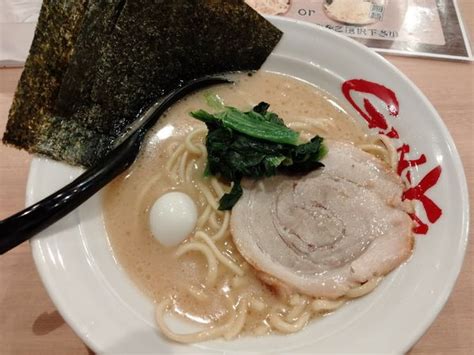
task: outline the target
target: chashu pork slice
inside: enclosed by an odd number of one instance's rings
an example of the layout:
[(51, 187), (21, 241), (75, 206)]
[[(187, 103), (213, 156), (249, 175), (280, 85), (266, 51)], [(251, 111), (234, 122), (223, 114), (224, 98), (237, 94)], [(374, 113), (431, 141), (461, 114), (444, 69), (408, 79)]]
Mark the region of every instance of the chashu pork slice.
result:
[(280, 175), (257, 182), (245, 181), (243, 196), (233, 208), (231, 218), (231, 230), (234, 242), (245, 259), (258, 270), (273, 277), (304, 294), (316, 297), (338, 298), (354, 288), (375, 277), (385, 275), (398, 266), (411, 255), (413, 247), (412, 221), (409, 216), (411, 205), (401, 200), (403, 185), (399, 177), (380, 160), (348, 143), (328, 142), (328, 155), (323, 160), (325, 167), (303, 176), (293, 177)]

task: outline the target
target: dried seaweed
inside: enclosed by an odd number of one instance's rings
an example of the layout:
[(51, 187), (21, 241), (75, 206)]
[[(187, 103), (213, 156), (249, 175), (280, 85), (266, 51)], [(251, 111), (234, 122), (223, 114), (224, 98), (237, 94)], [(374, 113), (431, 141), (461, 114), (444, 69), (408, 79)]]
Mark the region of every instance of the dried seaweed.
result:
[[(281, 32), (239, 0), (204, 0), (172, 1), (132, 0), (108, 2), (91, 1), (83, 15), (82, 27), (74, 45), (74, 52), (65, 68), (61, 68), (56, 78), (55, 91), (47, 105), (43, 106), (38, 101), (27, 102), (24, 95), (17, 95), (16, 104), (22, 110), (12, 109), (10, 121), (21, 121), (25, 112), (29, 110), (36, 112), (31, 122), (44, 121), (48, 115), (48, 129), (26, 131), (20, 128), (19, 139), (13, 139), (19, 126), (10, 124), (4, 141), (35, 152), (39, 152), (75, 164), (89, 166), (107, 152), (114, 140), (136, 116), (138, 111), (184, 81), (208, 74), (239, 70), (257, 70), (281, 38)], [(24, 76), (36, 81), (35, 66), (29, 57)], [(61, 33), (65, 26), (60, 26), (55, 29)], [(38, 90), (37, 86), (28, 89)], [(50, 70), (55, 71), (54, 65)]]
[(42, 139), (51, 128), (52, 110), (55, 104), (63, 74), (67, 68), (74, 46), (75, 41), (79, 33), (87, 4), (87, 0), (70, 1), (66, 0), (44, 0), (34, 38), (30, 50), (29, 56), (19, 82), (9, 114), (9, 119), (3, 141), (32, 152), (47, 153), (40, 148)]

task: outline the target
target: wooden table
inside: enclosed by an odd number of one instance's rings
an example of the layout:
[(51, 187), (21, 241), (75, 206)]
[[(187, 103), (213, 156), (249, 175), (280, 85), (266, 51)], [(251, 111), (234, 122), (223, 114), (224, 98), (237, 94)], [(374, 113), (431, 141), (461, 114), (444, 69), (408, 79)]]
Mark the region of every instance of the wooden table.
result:
[[(0, 258), (0, 354), (31, 354), (35, 353), (54, 354), (86, 354), (91, 353), (61, 317), (46, 293), (35, 269), (28, 244), (24, 244)], [(465, 169), (471, 194), (469, 200), (474, 208), (474, 64), (395, 57), (386, 57), (417, 85), (434, 105), (444, 120), (449, 129), (459, 150)], [(473, 331), (474, 325), (474, 249), (471, 242), (467, 252), (463, 268), (454, 290), (446, 306), (428, 331), (411, 350), (412, 354), (432, 353), (459, 354), (474, 353)], [(25, 186), (31, 157), (26, 153), (0, 145), (0, 220), (24, 207)], [(3, 134), (9, 108), (21, 69), (0, 69), (0, 135)], [(474, 37), (474, 0), (459, 1), (468, 31)], [(473, 239), (473, 229), (469, 235)]]

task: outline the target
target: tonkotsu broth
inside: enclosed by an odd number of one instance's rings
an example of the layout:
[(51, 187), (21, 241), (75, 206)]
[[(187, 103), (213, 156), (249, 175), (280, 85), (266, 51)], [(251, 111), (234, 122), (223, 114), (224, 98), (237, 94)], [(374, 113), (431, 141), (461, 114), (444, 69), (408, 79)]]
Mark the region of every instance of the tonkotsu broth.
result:
[[(185, 136), (195, 129), (206, 127), (203, 123), (189, 116), (190, 111), (201, 109), (210, 110), (205, 101), (202, 92), (198, 92), (182, 100), (171, 108), (160, 120), (153, 131), (149, 134), (138, 160), (128, 171), (117, 178), (105, 189), (103, 202), (105, 222), (111, 246), (118, 261), (136, 285), (157, 303), (172, 295), (175, 311), (195, 321), (206, 324), (224, 319), (228, 302), (217, 287), (205, 290), (209, 301), (198, 301), (188, 293), (191, 284), (198, 288), (204, 283), (207, 268), (206, 259), (199, 253), (191, 252), (179, 258), (175, 257), (176, 247), (166, 248), (153, 238), (149, 230), (148, 212), (154, 201), (164, 193), (173, 190), (185, 192), (195, 200), (200, 215), (203, 211), (205, 199), (196, 192), (193, 184), (200, 183), (210, 186), (209, 179), (203, 177), (204, 166), (195, 166), (194, 180), (191, 184), (177, 181), (164, 166), (177, 146), (183, 142)], [(207, 90), (218, 94), (227, 105), (247, 110), (261, 101), (269, 102), (271, 111), (278, 113), (291, 126), (306, 119), (326, 119), (331, 129), (324, 133), (325, 138), (361, 143), (367, 138), (367, 133), (326, 93), (306, 83), (284, 75), (259, 71), (251, 76), (244, 74), (235, 75), (236, 84), (217, 86)], [(271, 307), (281, 304), (281, 300), (257, 279), (251, 267), (246, 272), (250, 277), (249, 285), (241, 286), (242, 292), (251, 293), (271, 306), (262, 312), (250, 311), (244, 330), (249, 331), (265, 320)], [(218, 248), (239, 263), (244, 261), (230, 241), (230, 237), (217, 244)], [(224, 267), (220, 267), (218, 280), (231, 279), (234, 274)]]

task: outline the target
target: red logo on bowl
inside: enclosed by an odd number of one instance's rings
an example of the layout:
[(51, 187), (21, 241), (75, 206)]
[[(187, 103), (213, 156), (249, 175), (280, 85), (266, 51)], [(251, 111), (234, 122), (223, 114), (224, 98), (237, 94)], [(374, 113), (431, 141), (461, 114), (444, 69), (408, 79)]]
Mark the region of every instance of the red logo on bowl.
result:
[[(414, 232), (418, 234), (426, 234), (429, 229), (429, 223), (436, 223), (442, 214), (442, 210), (427, 194), (428, 190), (437, 184), (443, 168), (439, 164), (433, 168), (414, 185), (412, 181), (411, 169), (419, 166), (428, 163), (428, 159), (424, 153), (413, 159), (407, 157), (410, 152), (410, 145), (402, 142), (397, 149), (398, 155), (398, 160), (397, 173), (409, 184), (403, 194), (402, 199), (411, 200), (420, 202), (425, 212), (427, 221), (415, 213), (409, 215), (415, 223)], [(399, 109), (399, 103), (395, 93), (388, 88), (376, 83), (360, 79), (354, 79), (343, 82), (342, 91), (345, 97), (349, 102), (366, 121), (369, 129), (377, 129), (379, 133), (393, 139), (399, 139), (398, 131), (393, 127), (387, 119), (384, 114), (380, 113), (367, 97), (363, 99), (363, 107), (360, 107), (354, 100), (350, 93), (354, 92), (372, 95), (378, 98), (386, 105), (389, 115), (394, 118), (398, 117)]]

